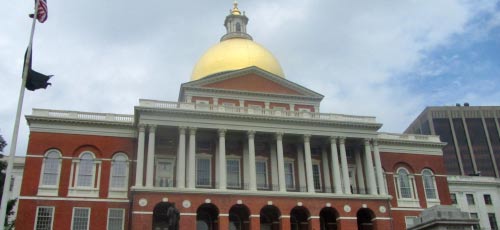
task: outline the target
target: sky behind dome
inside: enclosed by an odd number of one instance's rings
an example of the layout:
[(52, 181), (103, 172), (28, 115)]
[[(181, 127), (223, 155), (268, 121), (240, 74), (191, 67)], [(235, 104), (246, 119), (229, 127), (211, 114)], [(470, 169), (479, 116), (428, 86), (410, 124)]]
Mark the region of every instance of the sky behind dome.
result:
[[(400, 0), (372, 1), (352, 0), (348, 1), (332, 0), (240, 0), (239, 8), (249, 17), (248, 31), (256, 42), (270, 50), (281, 63), (287, 79), (324, 94), (321, 112), (376, 116), (383, 125), (381, 131), (402, 132), (425, 107), (468, 102), (472, 105), (500, 105), (500, 2), (495, 0), (442, 0), (434, 1)], [(176, 101), (180, 84), (189, 81), (194, 64), (208, 48), (217, 43), (225, 31), (223, 22), (233, 4), (231, 0), (204, 1), (116, 0), (61, 1), (48, 0), (49, 18), (44, 24), (37, 23), (34, 46), (33, 68), (42, 73), (55, 75), (51, 81), (53, 85), (46, 90), (26, 91), (23, 115), (31, 114), (32, 108), (39, 108), (131, 114), (139, 98)], [(27, 15), (33, 11), (33, 0), (7, 0), (0, 9), (0, 98), (0, 133), (10, 144), (21, 78), (23, 55), (27, 45), (31, 22)], [(17, 155), (25, 155), (29, 133), (26, 120), (22, 118)]]

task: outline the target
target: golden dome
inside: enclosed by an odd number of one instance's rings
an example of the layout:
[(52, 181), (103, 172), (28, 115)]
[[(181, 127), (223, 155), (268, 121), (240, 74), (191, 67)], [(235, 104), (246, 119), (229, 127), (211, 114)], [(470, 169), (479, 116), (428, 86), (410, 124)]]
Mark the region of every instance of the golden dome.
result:
[(191, 80), (197, 80), (216, 73), (233, 70), (236, 70), (248, 67), (255, 66), (274, 74), (284, 78), (284, 73), (277, 59), (267, 49), (251, 40), (240, 38), (234, 38), (230, 39), (227, 39), (212, 47), (201, 57), (195, 66), (192, 73)]

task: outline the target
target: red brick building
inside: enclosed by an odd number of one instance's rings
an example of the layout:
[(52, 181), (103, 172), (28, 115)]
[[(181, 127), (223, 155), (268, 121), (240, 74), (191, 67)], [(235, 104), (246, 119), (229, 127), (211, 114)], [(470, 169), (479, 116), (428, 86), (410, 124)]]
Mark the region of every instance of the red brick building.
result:
[(27, 118), (30, 128), (30, 137), (16, 225), (17, 229), (178, 229), (273, 229), (306, 229), (310, 230), (353, 229), (401, 229), (424, 209), (434, 205), (450, 203), (441, 150), (444, 145), (437, 136), (382, 133), (378, 131), (382, 125), (374, 117), (319, 113), (322, 95), (286, 79), (277, 60), (266, 49), (254, 42), (246, 32), (247, 17), (235, 7), (225, 21), (227, 34), (201, 58), (195, 67), (191, 81), (181, 85), (178, 101), (174, 102), (141, 99), (131, 115), (36, 109)]

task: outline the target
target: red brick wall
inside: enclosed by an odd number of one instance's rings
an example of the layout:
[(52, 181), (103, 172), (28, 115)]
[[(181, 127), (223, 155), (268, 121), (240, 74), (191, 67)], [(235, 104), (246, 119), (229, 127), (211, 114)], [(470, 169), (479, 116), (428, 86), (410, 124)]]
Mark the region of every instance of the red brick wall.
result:
[(258, 92), (276, 93), (280, 94), (284, 94), (301, 95), (297, 91), (287, 88), (275, 82), (254, 74), (250, 74), (244, 76), (232, 78), (226, 80), (205, 85), (204, 87), (225, 89), (234, 90), (240, 90)]

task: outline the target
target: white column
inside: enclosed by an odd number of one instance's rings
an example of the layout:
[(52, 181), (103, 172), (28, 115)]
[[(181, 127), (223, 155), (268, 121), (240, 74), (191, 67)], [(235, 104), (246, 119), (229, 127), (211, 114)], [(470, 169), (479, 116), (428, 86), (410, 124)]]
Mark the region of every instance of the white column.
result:
[(252, 192), (257, 190), (256, 178), (256, 174), (255, 155), (255, 143), (254, 139), (255, 135), (255, 131), (248, 131), (248, 136), (249, 162), (248, 166), (249, 170), (249, 188)]
[(360, 194), (365, 194), (366, 192), (365, 179), (363, 173), (363, 166), (361, 154), (360, 150), (356, 148), (354, 152), (355, 161), (356, 169), (356, 175), (357, 189), (357, 193)]
[(331, 188), (330, 171), (329, 163), (328, 158), (327, 146), (322, 146), (322, 169), (322, 173), (324, 180), (324, 186), (323, 184), (324, 190), (325, 192), (329, 193), (333, 191)]
[(177, 157), (177, 168), (176, 166), (177, 171), (176, 184), (177, 188), (185, 188), (185, 179), (186, 181), (185, 174), (185, 157), (186, 153), (185, 149), (186, 145), (186, 135), (185, 137), (186, 131), (186, 127), (179, 127), (179, 141)]
[(275, 191), (276, 190), (279, 188), (278, 170), (277, 155), (277, 150), (276, 143), (270, 143), (271, 165), (270, 170), (271, 168), (271, 182), (273, 183), (270, 183), (271, 187), (271, 190)]
[(307, 185), (305, 168), (304, 151), (302, 145), (297, 145), (297, 156), (298, 184), (298, 191), (302, 191), (300, 192), (306, 191)]
[(334, 188), (335, 195), (336, 194), (341, 194), (343, 193), (342, 188), (341, 176), (339, 163), (337, 145), (337, 137), (331, 137), (330, 139), (331, 145), (331, 149), (332, 169)]
[(283, 146), (282, 140), (283, 136), (283, 133), (276, 133), (277, 156), (278, 169), (279, 187), (281, 192), (286, 192), (285, 172), (284, 165)]
[(150, 125), (149, 128), (148, 152), (147, 160), (146, 177), (146, 187), (153, 187), (154, 168), (155, 168), (154, 164), (155, 152), (155, 147), (156, 125)]
[(313, 193), (315, 192), (313, 175), (312, 164), (311, 152), (310, 143), (310, 135), (304, 135), (304, 147), (306, 170), (307, 185), (308, 191), (309, 193)]
[(190, 134), (189, 141), (189, 148), (188, 163), (187, 172), (188, 178), (187, 182), (188, 188), (194, 189), (195, 187), (196, 181), (196, 171), (195, 167), (196, 155), (195, 157), (196, 151), (196, 128), (190, 128), (189, 131), (189, 136)]
[(345, 137), (341, 137), (339, 138), (340, 152), (341, 161), (342, 175), (344, 189), (344, 193), (347, 194), (352, 194), (350, 186), (349, 172), (348, 168), (348, 164), (346, 154), (345, 141)]
[(136, 175), (135, 186), (138, 187), (142, 187), (143, 185), (143, 177), (144, 159), (144, 155), (145, 135), (145, 129), (144, 125), (139, 125), (138, 144), (137, 154), (136, 171)]
[(365, 153), (365, 170), (367, 182), (368, 190), (369, 194), (373, 195), (377, 195), (376, 179), (375, 179), (373, 163), (371, 149), (369, 139), (365, 139), (364, 141)]
[(219, 181), (218, 188), (221, 189), (226, 189), (226, 159), (225, 140), (225, 136), (226, 130), (224, 129), (220, 129), (218, 130), (219, 142), (219, 160), (218, 164), (219, 170)]
[[(248, 141), (244, 142), (243, 143), (243, 178), (244, 184), (245, 184), (249, 185), (250, 181), (250, 172), (249, 167), (250, 163), (249, 158), (249, 145)], [(244, 188), (245, 189), (247, 189), (246, 185)]]
[(384, 180), (382, 167), (381, 164), (381, 160), (378, 145), (378, 141), (373, 139), (374, 162), (375, 160), (375, 169), (380, 195), (386, 195), (387, 193), (385, 186)]

